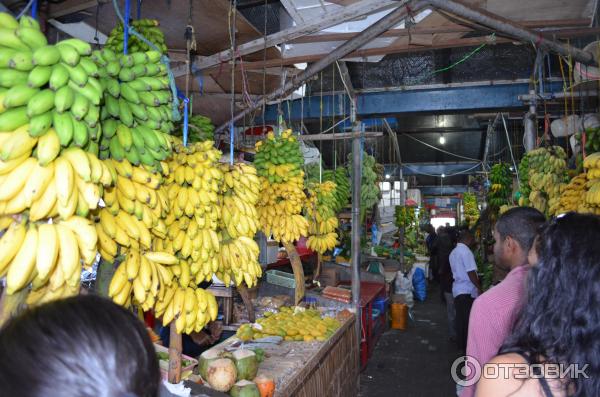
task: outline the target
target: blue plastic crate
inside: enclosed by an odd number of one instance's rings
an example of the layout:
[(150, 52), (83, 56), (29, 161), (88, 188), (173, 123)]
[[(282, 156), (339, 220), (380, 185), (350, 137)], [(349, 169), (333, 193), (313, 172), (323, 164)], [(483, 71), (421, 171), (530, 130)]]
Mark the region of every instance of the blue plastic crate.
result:
[(376, 308), (379, 312), (379, 313), (384, 314), (387, 312), (388, 302), (389, 302), (389, 298), (385, 297), (377, 297), (373, 302), (373, 310), (374, 312)]

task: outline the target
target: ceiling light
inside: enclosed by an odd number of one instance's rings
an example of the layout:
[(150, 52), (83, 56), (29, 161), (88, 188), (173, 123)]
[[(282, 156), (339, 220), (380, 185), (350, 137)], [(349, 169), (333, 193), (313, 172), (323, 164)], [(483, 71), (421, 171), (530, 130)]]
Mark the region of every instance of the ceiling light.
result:
[(385, 177), (385, 179), (390, 179), (391, 175), (390, 177), (390, 174), (386, 174)]
[(440, 134), (439, 141), (440, 144), (443, 145), (445, 144), (446, 140), (443, 134)]
[(445, 174), (443, 174), (445, 173), (441, 174), (441, 178), (445, 178)]

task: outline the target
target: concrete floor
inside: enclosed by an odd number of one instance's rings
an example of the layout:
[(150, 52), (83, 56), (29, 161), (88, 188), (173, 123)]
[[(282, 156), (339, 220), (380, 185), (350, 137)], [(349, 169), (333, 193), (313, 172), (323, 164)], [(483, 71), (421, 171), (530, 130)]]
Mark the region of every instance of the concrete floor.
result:
[(439, 286), (430, 284), (426, 302), (416, 302), (413, 311), (414, 322), (409, 320), (409, 327), (404, 331), (390, 329), (382, 335), (365, 371), (361, 374), (359, 397), (386, 397), (391, 396), (414, 397), (456, 397), (456, 388), (451, 376), (450, 370), (452, 362), (460, 355), (455, 343), (447, 340), (447, 321), (445, 304), (440, 300)]

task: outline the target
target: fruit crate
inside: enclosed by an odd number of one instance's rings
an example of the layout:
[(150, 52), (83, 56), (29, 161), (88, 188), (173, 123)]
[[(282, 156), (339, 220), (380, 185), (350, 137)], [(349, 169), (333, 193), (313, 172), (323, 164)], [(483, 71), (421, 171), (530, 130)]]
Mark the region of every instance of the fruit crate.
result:
[[(187, 371), (193, 371), (194, 367), (198, 364), (198, 360), (195, 359), (186, 355), (182, 354), (182, 363), (181, 374), (185, 373)], [(161, 375), (162, 380), (168, 380), (168, 372), (169, 364), (168, 360), (163, 360), (159, 360), (159, 364)], [(154, 343), (155, 352), (168, 353), (169, 349), (163, 346)], [(187, 366), (183, 367), (183, 360), (188, 360), (186, 361), (192, 362)]]
[(276, 270), (270, 270), (266, 272), (267, 276), (267, 283), (278, 285), (287, 288), (295, 289), (296, 285), (295, 279), (293, 274), (280, 271)]

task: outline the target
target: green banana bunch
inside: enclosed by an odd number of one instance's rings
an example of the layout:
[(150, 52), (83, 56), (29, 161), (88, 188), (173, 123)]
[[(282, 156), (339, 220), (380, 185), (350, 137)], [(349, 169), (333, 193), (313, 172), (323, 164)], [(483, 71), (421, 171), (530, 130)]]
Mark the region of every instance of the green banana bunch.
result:
[[(378, 177), (375, 158), (363, 151), (362, 162), (361, 195), (361, 218), (363, 217), (367, 210), (371, 208), (379, 201), (380, 191), (378, 183)], [(349, 154), (348, 161), (351, 162), (351, 154)], [(350, 176), (352, 176), (352, 171), (350, 168)]]
[(399, 206), (395, 206), (395, 223), (398, 228), (409, 228), (416, 225), (417, 219), (415, 212), (415, 207)]
[(286, 136), (275, 136), (274, 132), (269, 132), (266, 139), (257, 144), (256, 148), (257, 150), (254, 159), (254, 164), (259, 175), (263, 176), (272, 184), (285, 182), (289, 179), (300, 175), (301, 179), (304, 175), (303, 169), (304, 159), (297, 139), (289, 139), (291, 132), (285, 132)]
[(214, 141), (214, 132), (215, 128), (211, 121), (211, 119), (205, 116), (197, 115), (190, 118), (188, 122), (188, 138), (189, 142), (193, 142)]
[(490, 172), (489, 179), (492, 185), (488, 193), (488, 201), (491, 206), (497, 209), (508, 204), (511, 195), (512, 183), (512, 176), (509, 165), (504, 163), (497, 163), (499, 164), (494, 164)]
[(101, 135), (99, 122), (100, 106), (103, 90), (97, 78), (99, 70), (89, 56), (92, 50), (89, 43), (76, 39), (63, 40), (54, 45), (49, 45), (36, 20), (25, 15), (18, 21), (8, 14), (0, 12), (0, 131), (12, 131), (28, 124), (27, 131), (34, 138), (43, 137), (53, 126), (62, 147), (78, 146), (94, 154), (98, 154), (98, 141)]
[[(167, 53), (167, 47), (165, 43), (165, 38), (163, 32), (158, 28), (159, 24), (158, 20), (148, 19), (139, 19), (131, 22), (131, 26), (139, 33), (161, 50), (163, 54)], [(106, 47), (117, 53), (122, 53), (124, 48), (124, 35), (123, 24), (119, 23), (111, 32), (106, 43)], [(130, 53), (148, 51), (153, 49), (134, 35), (129, 35), (128, 42), (128, 49)]]
[(161, 54), (155, 51), (137, 52), (126, 55), (117, 53), (105, 47), (102, 51), (93, 51), (92, 58), (98, 67), (101, 85), (104, 89), (103, 106), (100, 115), (103, 133), (99, 149), (100, 157), (104, 159), (110, 157), (120, 161), (125, 158), (134, 165), (143, 164), (150, 167), (159, 167), (159, 162), (169, 158), (171, 151), (171, 140), (169, 135), (174, 129), (172, 110), (172, 99), (166, 67), (160, 61)]
[(463, 203), (464, 213), (465, 219), (469, 227), (473, 227), (476, 223), (480, 215), (476, 196), (474, 193), (466, 192), (463, 195)]

